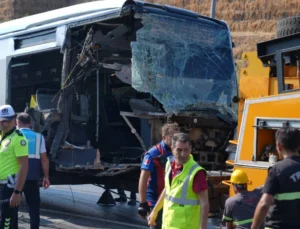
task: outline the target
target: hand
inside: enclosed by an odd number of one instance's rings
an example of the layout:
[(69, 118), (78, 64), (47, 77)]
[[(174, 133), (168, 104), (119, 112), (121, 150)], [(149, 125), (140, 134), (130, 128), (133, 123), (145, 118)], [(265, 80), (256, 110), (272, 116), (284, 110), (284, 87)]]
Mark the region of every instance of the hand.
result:
[(42, 181), (42, 185), (44, 188), (45, 189), (49, 188), (50, 184), (50, 183), (49, 179), (44, 178), (43, 183)]
[(150, 215), (148, 217), (148, 225), (154, 227), (156, 224), (157, 213), (154, 211), (152, 211)]
[(148, 214), (150, 213), (150, 209), (147, 202), (143, 202), (145, 203), (140, 203), (138, 209), (138, 214), (139, 214), (141, 218), (146, 219), (147, 215)]
[(13, 193), (10, 199), (10, 207), (13, 208), (18, 207), (20, 205), (21, 199), (21, 194), (17, 194)]

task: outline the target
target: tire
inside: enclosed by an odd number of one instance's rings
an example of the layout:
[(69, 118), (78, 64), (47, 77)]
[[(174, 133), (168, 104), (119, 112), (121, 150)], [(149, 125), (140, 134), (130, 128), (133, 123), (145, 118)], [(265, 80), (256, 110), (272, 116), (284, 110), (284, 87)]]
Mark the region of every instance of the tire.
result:
[(290, 17), (282, 19), (277, 22), (277, 25), (276, 38), (279, 38), (297, 33), (299, 33), (300, 31), (300, 16), (296, 16), (294, 17)]

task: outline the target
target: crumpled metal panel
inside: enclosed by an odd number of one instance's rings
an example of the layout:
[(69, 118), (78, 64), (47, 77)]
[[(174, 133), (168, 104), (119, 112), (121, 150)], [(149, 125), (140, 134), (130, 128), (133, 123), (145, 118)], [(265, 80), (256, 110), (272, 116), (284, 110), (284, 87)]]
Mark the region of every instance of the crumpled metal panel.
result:
[(212, 26), (212, 23), (203, 23), (161, 15), (149, 14), (144, 14), (142, 22), (143, 27), (137, 31), (137, 40), (131, 43), (132, 51), (132, 86), (138, 91), (151, 93), (155, 98), (163, 104), (164, 108), (167, 113), (177, 114), (182, 111), (194, 111), (206, 109), (217, 109), (222, 113), (230, 114), (231, 117), (236, 117), (237, 107), (232, 107), (232, 97), (237, 95), (237, 87), (235, 69), (231, 46), (230, 32), (225, 27), (220, 25)]

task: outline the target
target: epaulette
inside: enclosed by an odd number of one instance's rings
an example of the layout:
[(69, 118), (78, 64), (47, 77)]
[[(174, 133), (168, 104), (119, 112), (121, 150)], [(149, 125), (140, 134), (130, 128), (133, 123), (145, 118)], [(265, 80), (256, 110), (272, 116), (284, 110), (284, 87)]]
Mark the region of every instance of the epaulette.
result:
[(20, 130), (16, 129), (15, 131), (19, 136), (23, 136), (23, 134)]

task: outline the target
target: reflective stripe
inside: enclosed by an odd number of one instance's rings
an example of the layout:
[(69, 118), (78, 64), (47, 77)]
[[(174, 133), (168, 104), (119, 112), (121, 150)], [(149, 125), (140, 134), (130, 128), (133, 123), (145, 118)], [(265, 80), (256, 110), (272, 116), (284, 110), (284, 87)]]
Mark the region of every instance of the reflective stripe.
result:
[(10, 188), (15, 188), (16, 186), (16, 184), (12, 184), (14, 185), (7, 183), (7, 187)]
[(16, 187), (17, 179), (17, 175), (8, 175), (7, 187), (10, 188), (15, 188)]
[(165, 176), (169, 176), (169, 175), (171, 171), (171, 159), (169, 156), (167, 159), (169, 163), (166, 163), (165, 174)]
[(38, 156), (34, 154), (35, 155), (29, 154), (28, 157), (30, 159), (40, 159), (40, 157), (38, 157)]
[[(165, 197), (165, 199), (176, 204), (185, 205), (199, 205), (200, 203), (200, 201), (198, 200), (190, 200), (186, 198), (188, 191), (188, 186), (190, 177), (194, 170), (197, 169), (198, 165), (199, 164), (194, 164), (189, 171), (188, 175), (185, 179), (183, 183), (181, 194), (180, 198), (173, 197), (166, 194)], [(167, 176), (169, 173), (168, 171)]]
[(226, 219), (224, 220), (228, 220), (232, 221), (233, 219), (224, 215), (223, 216), (223, 220)]
[(13, 175), (9, 175), (8, 178), (11, 184), (15, 184), (15, 179), (11, 176)]
[(274, 228), (266, 227), (263, 229), (272, 229)]
[(291, 192), (293, 193), (288, 193), (276, 194), (274, 197), (275, 199), (279, 201), (286, 200), (293, 200), (300, 199), (300, 192)]
[(248, 220), (234, 221), (234, 224), (239, 226), (240, 225), (249, 224), (247, 223), (252, 223), (253, 221), (253, 219), (246, 219)]
[(169, 174), (170, 171), (169, 170), (171, 166), (170, 165), (171, 163), (169, 159), (168, 160), (169, 163), (166, 163), (166, 169), (165, 167), (166, 173), (167, 174)]
[(179, 198), (172, 197), (166, 194), (165, 197), (165, 199), (176, 204), (183, 205), (199, 205), (200, 203), (200, 201), (198, 200), (191, 200)]
[[(41, 143), (41, 134), (38, 134), (37, 132), (36, 137), (36, 142), (35, 157), (33, 158), (40, 159), (40, 155)], [(31, 156), (30, 158), (32, 158)]]
[(194, 164), (189, 171), (188, 175), (184, 181), (181, 194), (181, 199), (184, 199), (182, 200), (186, 199), (187, 194), (188, 190), (188, 185), (190, 177), (193, 172), (198, 166), (198, 164)]

